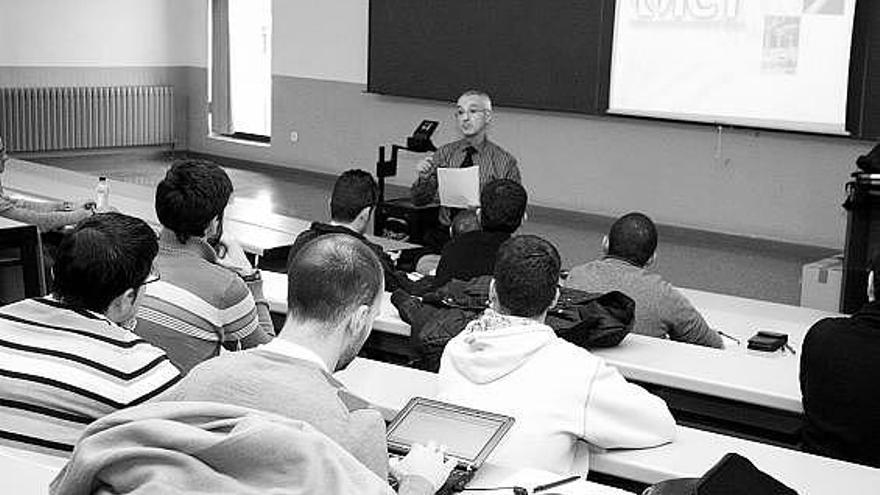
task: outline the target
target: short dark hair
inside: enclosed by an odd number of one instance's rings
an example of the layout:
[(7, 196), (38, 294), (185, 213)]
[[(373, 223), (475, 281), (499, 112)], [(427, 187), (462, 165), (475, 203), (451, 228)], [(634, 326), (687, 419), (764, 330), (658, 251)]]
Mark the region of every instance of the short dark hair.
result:
[(371, 249), (358, 239), (345, 234), (329, 234), (314, 239), (300, 249), (288, 266), (288, 312), (294, 319), (318, 321), (330, 324), (337, 323), (362, 304), (372, 306), (378, 294), (382, 289), (383, 273), (379, 259)]
[(139, 289), (150, 273), (153, 261), (159, 251), (156, 233), (141, 219), (114, 212), (95, 214), (83, 220), (62, 238), (55, 257), (53, 269), (54, 279), (52, 293), (60, 300), (74, 307), (104, 313), (112, 301), (129, 289)]
[(378, 200), (378, 187), (376, 181), (370, 173), (360, 169), (354, 169), (346, 171), (337, 178), (332, 193), (330, 205), (331, 209), (331, 218), (336, 221), (347, 222), (353, 221), (364, 208), (377, 206)]
[(557, 249), (549, 242), (537, 236), (531, 235), (521, 235), (507, 240), (499, 248), (494, 271), (495, 289), (499, 304), (504, 311), (512, 316), (531, 317), (539, 315), (550, 308), (557, 293), (561, 267), (561, 261)]
[(653, 221), (647, 216), (641, 213), (633, 212), (620, 217), (611, 227), (608, 237), (608, 255), (622, 258), (639, 266), (644, 266), (655, 252), (658, 242), (658, 233)]
[(163, 226), (174, 232), (181, 243), (185, 243), (190, 237), (198, 237), (204, 235), (209, 223), (216, 217), (221, 217), (233, 190), (232, 183), (225, 171), (214, 163), (204, 160), (185, 160), (173, 164), (157, 187), (155, 197), (155, 207), (158, 219)]
[(509, 179), (497, 179), (486, 184), (482, 189), (480, 196), (480, 217), (482, 228), (486, 231), (513, 233), (518, 229), (521, 224), (525, 211), (528, 199), (525, 189), (518, 183)]

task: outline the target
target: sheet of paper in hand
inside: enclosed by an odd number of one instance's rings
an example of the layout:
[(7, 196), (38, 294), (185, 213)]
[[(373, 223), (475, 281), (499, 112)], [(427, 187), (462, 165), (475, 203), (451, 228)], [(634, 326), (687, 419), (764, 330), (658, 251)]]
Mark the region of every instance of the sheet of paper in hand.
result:
[(479, 167), (469, 167), (464, 169), (456, 168), (438, 168), (438, 187), (441, 205), (449, 207), (464, 208), (479, 206)]

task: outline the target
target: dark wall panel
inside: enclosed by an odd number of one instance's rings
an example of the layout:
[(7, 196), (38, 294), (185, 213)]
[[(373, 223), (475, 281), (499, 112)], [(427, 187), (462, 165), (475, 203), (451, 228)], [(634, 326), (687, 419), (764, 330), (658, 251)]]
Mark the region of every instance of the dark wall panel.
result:
[(856, 8), (850, 66), (850, 76), (847, 106), (847, 129), (856, 137), (872, 139), (880, 138), (880, 2), (862, 0), (856, 3)]
[(368, 90), (374, 93), (435, 99), (450, 101), (465, 89), (478, 88), (490, 92), (496, 104), (515, 107), (567, 111), (595, 114), (606, 109), (611, 30), (613, 23), (613, 0), (370, 0)]

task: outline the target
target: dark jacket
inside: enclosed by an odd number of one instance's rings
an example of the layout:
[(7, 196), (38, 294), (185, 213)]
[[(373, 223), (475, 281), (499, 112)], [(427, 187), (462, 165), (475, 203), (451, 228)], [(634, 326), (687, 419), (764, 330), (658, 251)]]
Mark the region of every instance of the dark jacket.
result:
[(880, 394), (877, 387), (880, 382), (880, 302), (869, 303), (849, 318), (828, 318), (815, 323), (805, 336), (801, 356), (800, 380), (806, 423), (803, 433), (804, 450), (814, 453), (880, 468)]
[(465, 280), (484, 275), (492, 275), (494, 268), (498, 249), (503, 242), (510, 238), (510, 234), (502, 232), (475, 231), (464, 233), (453, 239), (444, 246), (435, 276), (435, 283), (437, 288), (453, 279)]
[(355, 231), (343, 226), (339, 226), (318, 222), (313, 222), (308, 230), (301, 232), (295, 240), (288, 253), (287, 266), (303, 246), (312, 240), (324, 235), (333, 234), (342, 234), (351, 236), (356, 238), (373, 250), (378, 257), (382, 265), (385, 279), (385, 289), (390, 292), (401, 288), (411, 293), (413, 282), (407, 278), (406, 274), (396, 269), (393, 261), (384, 251), (382, 247), (369, 241), (366, 237)]
[[(432, 372), (438, 371), (443, 350), (448, 341), (463, 330), (468, 323), (479, 316), (487, 306), (490, 276), (483, 276), (466, 281), (454, 280), (420, 298), (411, 296), (403, 291), (393, 292), (391, 300), (400, 313), (401, 319), (411, 325), (410, 343), (420, 360), (413, 365)], [(574, 289), (563, 288), (558, 304), (548, 312), (546, 323), (553, 328), (561, 338), (585, 348), (611, 347), (617, 345), (632, 328), (635, 306), (633, 300), (617, 291), (604, 294), (594, 294)]]

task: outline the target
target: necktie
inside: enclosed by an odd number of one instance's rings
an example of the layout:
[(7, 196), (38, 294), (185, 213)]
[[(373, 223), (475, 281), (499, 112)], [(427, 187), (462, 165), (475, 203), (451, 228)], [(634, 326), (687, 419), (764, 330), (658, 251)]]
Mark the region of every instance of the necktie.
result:
[(473, 155), (477, 153), (477, 149), (472, 146), (465, 147), (465, 157), (460, 166), (460, 168), (466, 168), (474, 166)]

